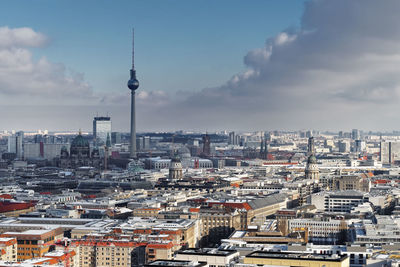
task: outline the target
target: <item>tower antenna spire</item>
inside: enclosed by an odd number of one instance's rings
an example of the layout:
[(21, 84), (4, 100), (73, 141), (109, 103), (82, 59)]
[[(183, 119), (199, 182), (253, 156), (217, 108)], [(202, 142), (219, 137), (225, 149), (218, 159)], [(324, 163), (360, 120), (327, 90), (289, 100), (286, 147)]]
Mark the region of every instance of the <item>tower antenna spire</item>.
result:
[(132, 28), (132, 70), (135, 70), (134, 63), (134, 28)]

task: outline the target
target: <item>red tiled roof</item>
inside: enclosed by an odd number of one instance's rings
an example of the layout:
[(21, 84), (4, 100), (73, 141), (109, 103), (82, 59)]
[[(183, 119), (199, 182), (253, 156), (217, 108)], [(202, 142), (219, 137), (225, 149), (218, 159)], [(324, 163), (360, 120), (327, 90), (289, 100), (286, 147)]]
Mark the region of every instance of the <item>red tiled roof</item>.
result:
[(199, 212), (200, 210), (200, 208), (191, 208), (190, 207), (189, 212)]
[(12, 202), (2, 201), (4, 202), (0, 202), (0, 213), (3, 213), (12, 211), (28, 209), (35, 206), (35, 204), (34, 203), (16, 202)]

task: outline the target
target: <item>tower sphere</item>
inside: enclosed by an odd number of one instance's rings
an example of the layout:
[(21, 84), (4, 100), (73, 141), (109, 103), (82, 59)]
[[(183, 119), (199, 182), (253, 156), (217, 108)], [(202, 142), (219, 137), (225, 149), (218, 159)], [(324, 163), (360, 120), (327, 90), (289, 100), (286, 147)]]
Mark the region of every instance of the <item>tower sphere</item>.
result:
[(130, 90), (134, 90), (138, 89), (139, 85), (139, 81), (137, 79), (133, 78), (134, 79), (130, 79), (127, 84), (127, 85)]

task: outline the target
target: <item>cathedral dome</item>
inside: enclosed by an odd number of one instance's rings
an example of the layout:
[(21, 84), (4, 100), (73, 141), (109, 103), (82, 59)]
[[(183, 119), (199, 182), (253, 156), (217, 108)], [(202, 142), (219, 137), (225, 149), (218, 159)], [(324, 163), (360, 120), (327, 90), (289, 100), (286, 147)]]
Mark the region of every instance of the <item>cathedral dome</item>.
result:
[(307, 164), (317, 164), (317, 160), (315, 156), (314, 155), (310, 155), (308, 159)]
[(89, 158), (90, 156), (90, 146), (88, 141), (80, 134), (79, 135), (75, 137), (71, 143), (70, 150), (71, 157), (72, 156), (85, 157)]
[(89, 143), (80, 133), (79, 135), (75, 137), (71, 143), (71, 149), (74, 148), (87, 148), (85, 147), (89, 148)]

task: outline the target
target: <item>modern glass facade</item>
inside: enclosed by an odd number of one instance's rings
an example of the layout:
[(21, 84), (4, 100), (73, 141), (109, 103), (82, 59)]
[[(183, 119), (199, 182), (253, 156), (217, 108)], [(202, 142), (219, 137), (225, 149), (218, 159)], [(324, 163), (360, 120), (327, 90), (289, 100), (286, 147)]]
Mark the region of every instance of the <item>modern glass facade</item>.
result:
[(97, 145), (105, 145), (107, 140), (107, 135), (108, 135), (111, 141), (111, 136), (112, 126), (110, 117), (95, 117), (93, 121), (93, 136), (95, 141)]

